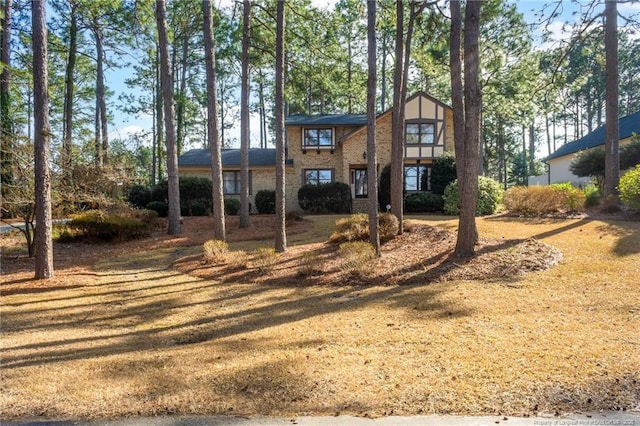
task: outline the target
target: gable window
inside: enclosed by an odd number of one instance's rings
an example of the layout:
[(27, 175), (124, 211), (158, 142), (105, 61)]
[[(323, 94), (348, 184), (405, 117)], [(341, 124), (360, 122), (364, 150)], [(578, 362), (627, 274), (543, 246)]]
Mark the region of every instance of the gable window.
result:
[(404, 166), (404, 187), (406, 191), (430, 191), (431, 189), (430, 179), (431, 175), (431, 167), (420, 165)]
[(435, 138), (435, 123), (407, 123), (406, 125), (405, 140), (407, 144), (434, 144)]
[(368, 183), (367, 178), (367, 169), (354, 169), (353, 172), (353, 180), (355, 191), (355, 197), (360, 198), (366, 198), (368, 195), (367, 187)]
[[(239, 195), (241, 192), (241, 171), (223, 171), (223, 191), (224, 195)], [(251, 171), (249, 171), (249, 192), (251, 195)]]
[(333, 183), (333, 169), (305, 169), (303, 176), (303, 184), (310, 184), (315, 185)]
[(321, 129), (304, 129), (303, 138), (303, 148), (333, 148), (333, 128), (323, 128)]

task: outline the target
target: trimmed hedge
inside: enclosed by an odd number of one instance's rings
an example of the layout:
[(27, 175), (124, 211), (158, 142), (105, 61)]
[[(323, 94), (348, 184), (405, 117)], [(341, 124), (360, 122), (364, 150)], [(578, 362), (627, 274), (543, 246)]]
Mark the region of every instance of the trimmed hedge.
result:
[(275, 209), (276, 195), (275, 190), (261, 190), (256, 193), (255, 198), (255, 206), (259, 214), (275, 214)]
[[(205, 215), (212, 211), (212, 184), (209, 178), (194, 176), (181, 176), (179, 179), (180, 201), (181, 214), (184, 216), (194, 216)], [(166, 203), (168, 199), (168, 182), (165, 179), (152, 188), (150, 192), (150, 198), (152, 202), (161, 202)], [(204, 206), (204, 214), (202, 209)]]
[(351, 209), (351, 191), (349, 185), (339, 182), (316, 185), (308, 184), (301, 186), (298, 192), (298, 200), (300, 208), (305, 212), (316, 213), (331, 213), (340, 214), (349, 213)]
[(241, 204), (239, 199), (233, 198), (225, 198), (224, 201), (224, 206), (225, 214), (228, 215), (236, 215), (239, 213)]
[(442, 212), (444, 207), (444, 201), (442, 196), (434, 193), (424, 192), (420, 193), (413, 193), (406, 196), (404, 200), (404, 211), (408, 213), (421, 213)]
[(146, 209), (148, 210), (155, 211), (158, 215), (160, 217), (167, 217), (168, 213), (168, 207), (167, 203), (159, 201), (151, 201), (146, 205)]

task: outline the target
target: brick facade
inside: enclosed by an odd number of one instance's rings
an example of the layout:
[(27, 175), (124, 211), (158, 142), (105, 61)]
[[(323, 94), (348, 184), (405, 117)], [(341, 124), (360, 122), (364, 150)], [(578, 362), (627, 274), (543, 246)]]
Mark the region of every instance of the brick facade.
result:
[[(303, 124), (287, 125), (287, 158), (293, 162), (286, 167), (286, 211), (298, 210), (297, 193), (304, 180), (305, 169), (332, 169), (334, 181), (349, 183), (355, 196), (352, 174), (354, 169), (366, 169), (366, 142), (367, 134), (366, 127), (359, 124), (321, 125)], [(429, 165), (445, 151), (453, 151), (453, 112), (451, 108), (423, 93), (418, 93), (407, 99), (406, 120), (423, 121), (435, 124), (434, 144), (405, 147), (405, 164), (414, 164)], [(376, 124), (376, 134), (378, 173), (391, 161), (391, 128), (392, 114), (390, 110), (378, 116)], [(261, 189), (273, 190), (275, 186), (275, 167), (251, 168), (252, 191), (251, 200), (253, 205), (253, 196)], [(333, 146), (303, 147), (303, 134), (305, 129), (325, 129), (329, 128), (333, 130)], [(210, 167), (180, 167), (180, 175), (196, 175), (210, 177)], [(367, 198), (354, 198), (353, 211), (366, 211)], [(238, 170), (232, 168), (223, 170)]]

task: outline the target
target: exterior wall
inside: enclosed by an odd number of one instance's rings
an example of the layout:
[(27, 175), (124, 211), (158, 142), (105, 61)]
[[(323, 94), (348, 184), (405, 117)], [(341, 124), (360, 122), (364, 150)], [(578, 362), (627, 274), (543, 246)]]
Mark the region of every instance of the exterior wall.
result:
[[(349, 183), (349, 175), (344, 173), (343, 162), (343, 145), (339, 142), (344, 136), (354, 130), (357, 127), (342, 127), (334, 128), (334, 141), (335, 145), (333, 150), (325, 148), (319, 149), (309, 149), (303, 150), (302, 145), (303, 126), (290, 126), (287, 128), (288, 144), (288, 158), (293, 160), (293, 166), (291, 170), (287, 169), (286, 182), (286, 188), (287, 196), (286, 205), (287, 210), (300, 210), (297, 200), (298, 189), (302, 186), (304, 179), (303, 173), (305, 169), (334, 169), (334, 181)], [(360, 151), (360, 162), (362, 162), (362, 151)]]
[[(252, 208), (252, 212), (255, 212), (255, 194), (261, 190), (275, 190), (275, 170), (271, 168), (266, 168), (255, 168), (250, 170), (251, 174), (251, 192), (249, 198)], [(205, 177), (211, 179), (211, 171), (209, 168), (197, 167), (182, 167), (179, 171), (179, 176), (192, 176)], [(297, 199), (297, 189), (295, 193), (288, 192), (287, 187), (286, 211), (299, 210)], [(286, 181), (288, 182), (294, 179), (295, 173), (292, 167), (286, 167)], [(225, 198), (239, 198), (239, 195), (225, 195)], [(238, 168), (225, 168), (224, 171), (238, 171)]]
[[(576, 176), (570, 171), (569, 167), (572, 161), (576, 158), (579, 153), (573, 153), (546, 161), (549, 166), (549, 178), (548, 182), (552, 184), (555, 183), (571, 182), (575, 186), (583, 187), (591, 182), (591, 178), (587, 177), (580, 177)], [(631, 138), (627, 138), (619, 141), (619, 146), (622, 146), (631, 142)], [(598, 147), (603, 148), (604, 144)]]
[(589, 178), (581, 178), (576, 176), (570, 172), (569, 167), (571, 163), (577, 154), (572, 154), (554, 159), (548, 161), (549, 169), (549, 184), (557, 183), (570, 182), (575, 186), (579, 186), (581, 187), (587, 185), (592, 180)]

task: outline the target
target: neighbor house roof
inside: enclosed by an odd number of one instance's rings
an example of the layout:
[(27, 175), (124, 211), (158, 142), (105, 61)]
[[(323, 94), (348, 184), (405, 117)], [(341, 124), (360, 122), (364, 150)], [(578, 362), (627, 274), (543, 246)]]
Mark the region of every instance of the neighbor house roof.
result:
[(286, 117), (285, 125), (290, 126), (361, 126), (366, 124), (367, 120), (366, 114), (334, 114), (312, 115), (297, 114)]
[[(192, 149), (178, 157), (178, 167), (211, 167), (211, 157), (209, 149)], [(276, 162), (276, 149), (249, 149), (249, 167), (271, 166), (275, 166)], [(240, 167), (240, 149), (222, 149), (221, 155), (222, 167), (229, 168)], [(291, 164), (291, 160), (287, 160), (287, 164)]]
[[(605, 126), (603, 125), (585, 136), (575, 141), (569, 143), (562, 146), (546, 158), (545, 161), (557, 158), (602, 145), (605, 143)], [(640, 111), (619, 119), (619, 139), (622, 140), (631, 137), (633, 133), (640, 134)]]

